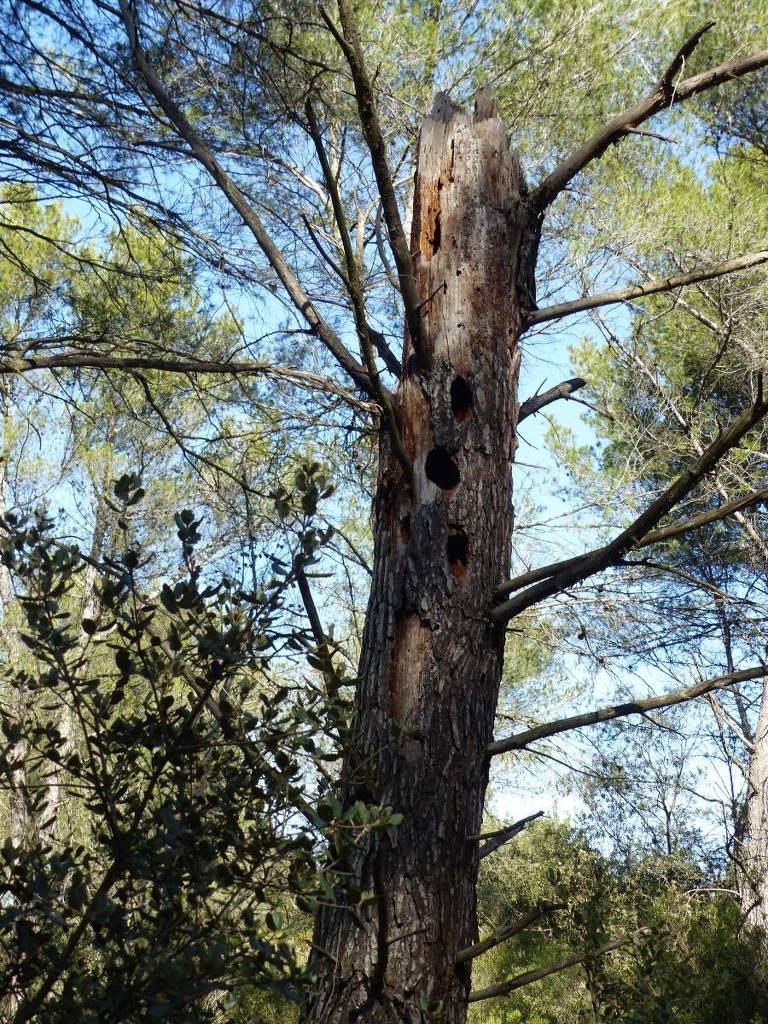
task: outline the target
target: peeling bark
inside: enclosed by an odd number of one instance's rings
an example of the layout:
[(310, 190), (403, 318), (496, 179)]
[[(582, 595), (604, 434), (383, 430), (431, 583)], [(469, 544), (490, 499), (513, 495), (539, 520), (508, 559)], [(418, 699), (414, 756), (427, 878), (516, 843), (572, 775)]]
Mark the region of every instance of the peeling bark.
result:
[[(315, 1024), (414, 1022), (439, 1018), (447, 1024), (465, 1021), (471, 965), (456, 962), (458, 953), (476, 941), (475, 887), (479, 861), (478, 844), (466, 840), (480, 831), (492, 731), (502, 665), (504, 629), (488, 619), (495, 587), (508, 571), (513, 516), (511, 466), (514, 457), (522, 299), (515, 272), (522, 247), (529, 253), (532, 228), (522, 173), (490, 99), (483, 96), (473, 117), (440, 96), (422, 130), (418, 152), (411, 245), (428, 349), (427, 369), (420, 369), (406, 335), (403, 372), (394, 403), (413, 474), (409, 482), (382, 432), (375, 512), (375, 565), (362, 650), (356, 706), (358, 737), (347, 763), (348, 797), (389, 805), (406, 816), (399, 829), (373, 838), (350, 867), (360, 889), (378, 894), (377, 903), (358, 912), (326, 908), (317, 915), (314, 940), (320, 983), (305, 1018)], [(532, 280), (533, 268), (526, 267), (522, 279)]]

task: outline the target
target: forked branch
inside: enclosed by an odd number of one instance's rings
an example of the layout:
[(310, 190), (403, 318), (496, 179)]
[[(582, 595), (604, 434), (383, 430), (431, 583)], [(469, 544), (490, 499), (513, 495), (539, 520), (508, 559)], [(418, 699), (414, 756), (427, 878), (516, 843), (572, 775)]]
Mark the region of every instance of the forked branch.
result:
[[(637, 541), (633, 548), (640, 548), (671, 540), (706, 525), (719, 521), (760, 504), (768, 502), (768, 488), (751, 492), (708, 512), (702, 513), (676, 524), (650, 531)], [(541, 580), (546, 579), (569, 567), (579, 565), (587, 555), (581, 555), (573, 558), (550, 564), (527, 572), (501, 585), (495, 592), (498, 599)]]
[(606, 707), (585, 714), (572, 716), (538, 726), (492, 743), (488, 748), (489, 755), (493, 756), (525, 748), (533, 742), (566, 732), (625, 717), (682, 704), (717, 690), (725, 689), (740, 683), (765, 677), (768, 673), (768, 668), (764, 665), (735, 672), (722, 676), (703, 681), (693, 686), (663, 694), (659, 696)]
[(586, 381), (579, 377), (562, 382), (545, 392), (533, 396), (525, 401), (520, 405), (518, 417), (518, 424), (530, 416), (535, 414), (545, 407), (560, 399), (567, 399), (575, 392), (586, 386)]
[(479, 859), (481, 860), (517, 836), (532, 822), (543, 816), (544, 811), (538, 811), (519, 820), (510, 825), (491, 833), (469, 837), (467, 841), (482, 841), (483, 845), (479, 848)]
[(610, 145), (617, 142), (657, 113), (703, 92), (768, 66), (768, 50), (761, 50), (749, 56), (726, 62), (682, 81), (674, 81), (702, 36), (715, 23), (709, 22), (695, 33), (680, 49), (654, 89), (640, 102), (616, 116), (590, 139), (558, 164), (532, 193), (531, 200), (536, 209), (543, 211), (584, 167), (602, 155)]
[(584, 554), (528, 573), (523, 577), (502, 586), (501, 591), (517, 590), (522, 578), (527, 588), (491, 610), (490, 617), (497, 622), (506, 621), (537, 603), (620, 562), (623, 556), (641, 543), (644, 537), (657, 527), (658, 522), (685, 497), (715, 467), (722, 457), (737, 446), (748, 432), (768, 414), (768, 403), (763, 394), (762, 381), (760, 379), (756, 401), (726, 431), (722, 432), (691, 467), (681, 473), (667, 489), (626, 529), (606, 545)]

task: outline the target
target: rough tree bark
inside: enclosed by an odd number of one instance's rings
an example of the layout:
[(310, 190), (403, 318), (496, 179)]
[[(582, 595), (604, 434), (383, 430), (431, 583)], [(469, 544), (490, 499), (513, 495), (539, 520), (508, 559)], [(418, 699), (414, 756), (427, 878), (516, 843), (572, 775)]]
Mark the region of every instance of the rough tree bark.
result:
[[(742, 867), (742, 907), (747, 928), (762, 928), (768, 941), (768, 686), (763, 693), (759, 716), (752, 742), (753, 746), (749, 767), (746, 815), (746, 842), (741, 853)], [(768, 981), (768, 971), (764, 971), (764, 981)]]
[[(27, 747), (22, 740), (14, 744), (11, 752), (13, 763), (17, 766), (13, 769), (10, 780), (7, 816), (7, 834), (18, 847), (24, 847), (30, 820), (26, 765)], [(3, 659), (5, 666), (12, 667), (18, 664), (21, 651), (21, 645), (18, 628), (13, 619), (15, 597), (12, 578), (8, 569), (0, 563), (0, 603), (3, 619)], [(27, 693), (23, 686), (7, 677), (6, 681), (7, 693), (5, 699), (13, 717), (18, 722), (23, 722), (27, 712)], [(4, 518), (8, 511), (8, 472), (10, 453), (10, 446), (4, 444), (0, 453), (0, 518)], [(8, 404), (9, 398), (6, 387), (0, 387), (0, 408), (2, 412), (2, 433), (7, 436)]]
[(392, 806), (406, 817), (398, 829), (372, 840), (351, 866), (361, 890), (374, 892), (379, 899), (357, 915), (336, 908), (320, 911), (315, 928), (315, 965), (323, 978), (306, 1017), (315, 1024), (427, 1021), (437, 1014), (445, 1024), (464, 1022), (470, 981), (468, 963), (456, 964), (456, 954), (476, 940), (475, 891), (479, 860), (477, 843), (466, 840), (480, 831), (505, 633), (487, 617), (495, 587), (508, 573), (513, 511), (511, 469), (516, 446), (518, 342), (531, 289), (517, 282), (532, 280), (538, 226), (529, 211), (522, 173), (491, 100), (480, 94), (473, 117), (440, 96), (422, 130), (418, 152), (411, 248), (424, 321), (427, 366), (419, 366), (408, 337), (395, 405), (412, 471), (409, 478), (382, 431), (375, 513), (375, 567), (362, 651), (356, 705), (358, 740), (346, 768), (351, 781), (349, 795)]

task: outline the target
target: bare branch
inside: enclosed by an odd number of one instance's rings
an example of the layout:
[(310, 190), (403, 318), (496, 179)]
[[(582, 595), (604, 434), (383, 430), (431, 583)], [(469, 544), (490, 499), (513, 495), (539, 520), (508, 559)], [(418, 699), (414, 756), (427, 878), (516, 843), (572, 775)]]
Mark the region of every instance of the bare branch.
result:
[(562, 733), (616, 719), (676, 705), (690, 701), (714, 691), (727, 688), (746, 681), (765, 677), (768, 673), (768, 667), (764, 665), (734, 672), (701, 682), (696, 685), (654, 697), (606, 707), (580, 715), (572, 716), (538, 726), (504, 739), (496, 741), (487, 748), (490, 757), (527, 747), (530, 743)]
[(455, 961), (457, 965), (475, 958), (525, 930), (544, 916), (558, 909), (564, 909), (566, 905), (547, 902), (541, 902), (536, 907), (520, 918), (498, 929), (486, 939), (460, 951), (457, 956)]
[(538, 811), (512, 824), (494, 832), (481, 835), (468, 837), (468, 841), (480, 841), (485, 840), (479, 851), (479, 859), (481, 860), (521, 833), (531, 822), (543, 816), (544, 811)]
[(750, 268), (768, 262), (768, 250), (762, 250), (713, 265), (697, 268), (687, 273), (656, 279), (640, 284), (631, 285), (614, 291), (595, 294), (530, 312), (526, 317), (526, 323), (528, 327), (541, 323), (559, 319), (586, 310), (627, 301), (658, 293), (666, 292), (692, 284)]
[(385, 364), (389, 372), (393, 374), (396, 378), (400, 379), (402, 375), (401, 364), (397, 357), (388, 345), (384, 336), (381, 332), (369, 327), (369, 334), (374, 345), (380, 357)]
[[(752, 492), (710, 511), (698, 515), (679, 523), (647, 532), (633, 547), (639, 548), (670, 540), (704, 526), (736, 514), (746, 509), (768, 501), (768, 488), (758, 491)], [(501, 585), (495, 592), (497, 597), (503, 597), (541, 580), (546, 579), (572, 566), (578, 565), (586, 556), (580, 555), (527, 572)]]
[(602, 155), (610, 145), (617, 142), (632, 129), (637, 128), (655, 114), (705, 91), (743, 76), (768, 65), (768, 50), (761, 50), (749, 56), (723, 63), (700, 74), (675, 83), (674, 78), (682, 69), (685, 60), (712, 23), (708, 23), (688, 40), (680, 50), (652, 92), (638, 103), (615, 117), (589, 140), (563, 160), (531, 194), (532, 205), (543, 211), (585, 166)]
[(379, 403), (391, 437), (393, 448), (406, 474), (411, 476), (412, 468), (405, 450), (399, 426), (389, 393), (382, 383), (376, 364), (375, 352), (368, 325), (361, 268), (355, 256), (337, 181), (324, 147), (321, 131), (310, 98), (306, 98), (305, 109), (308, 125), (331, 201), (335, 223), (341, 240), (346, 269), (346, 273), (343, 277), (352, 305), (354, 318), (362, 356), (370, 379), (372, 395)]
[(328, 649), (328, 638), (322, 625), (306, 574), (303, 569), (297, 569), (295, 573), (296, 580), (317, 648), (330, 660), (330, 653)]
[(752, 507), (768, 502), (768, 489), (763, 489), (745, 495), (718, 508), (701, 514), (677, 524), (651, 531), (643, 537), (637, 546), (641, 547), (669, 540)]
[(567, 399), (576, 391), (586, 386), (586, 381), (578, 377), (563, 382), (541, 394), (532, 396), (520, 405), (518, 417), (518, 424), (528, 417), (538, 412), (543, 408), (560, 399)]
[(390, 266), (386, 253), (381, 230), (382, 207), (381, 200), (377, 204), (377, 208), (374, 226), (374, 233), (378, 254), (385, 271), (388, 281), (397, 292), (401, 292), (400, 284), (397, 275)]
[[(626, 529), (606, 545), (580, 556), (525, 574), (525, 590), (492, 609), (489, 616), (497, 623), (507, 620), (542, 600), (615, 564), (634, 547), (658, 524), (659, 520), (673, 508), (715, 467), (722, 457), (738, 445), (742, 439), (768, 412), (768, 403), (763, 394), (761, 379), (756, 400), (726, 431), (721, 433), (690, 468), (682, 472), (666, 490)], [(511, 590), (519, 589), (519, 582), (512, 582)], [(501, 589), (510, 589), (509, 583)]]
[(351, 5), (347, 0), (337, 0), (343, 35), (341, 39), (331, 19), (321, 10), (325, 21), (339, 42), (347, 59), (354, 85), (361, 125), (368, 148), (381, 199), (382, 208), (402, 294), (406, 321), (411, 341), (419, 366), (423, 368), (427, 367), (427, 350), (409, 244), (402, 225), (387, 157), (386, 146), (380, 126), (372, 84), (366, 66), (360, 39)]
[(511, 992), (585, 961), (602, 956), (621, 947), (635, 942), (649, 932), (649, 928), (642, 928), (630, 934), (614, 940), (594, 950), (581, 954), (577, 954), (560, 961), (554, 964), (521, 974), (505, 982), (469, 994), (468, 1000), (470, 1003), (506, 995)]
[(674, 82), (675, 76), (681, 73), (687, 60), (693, 53), (701, 39), (717, 22), (710, 20), (698, 29), (685, 41), (660, 79), (659, 88), (670, 98), (674, 90)]
[[(331, 379), (310, 372), (275, 366), (267, 363), (220, 360), (168, 358), (96, 355), (69, 353), (51, 356), (14, 356), (9, 358), (6, 351), (6, 358), (0, 360), (0, 376), (44, 370), (87, 368), (125, 370), (151, 370), (188, 375), (211, 374), (226, 376), (262, 376), (292, 384), (303, 389), (326, 392), (335, 395), (357, 408), (371, 409), (371, 403), (362, 401), (356, 396)], [(74, 340), (81, 344), (90, 340), (80, 337), (73, 339), (37, 339), (41, 341), (54, 341), (58, 344), (68, 340)]]
[(347, 276), (338, 264), (330, 255), (322, 244), (307, 215), (302, 212), (301, 217), (302, 221), (316, 249), (323, 260), (335, 274), (339, 277), (345, 288), (349, 289), (349, 282)]
[(188, 144), (191, 155), (206, 169), (230, 204), (242, 218), (286, 290), (294, 306), (353, 381), (371, 397), (377, 399), (369, 376), (348, 350), (336, 333), (324, 319), (304, 290), (253, 208), (196, 131), (182, 110), (170, 96), (139, 42), (135, 18), (127, 0), (119, 0), (120, 12), (136, 67), (149, 90), (180, 136)]

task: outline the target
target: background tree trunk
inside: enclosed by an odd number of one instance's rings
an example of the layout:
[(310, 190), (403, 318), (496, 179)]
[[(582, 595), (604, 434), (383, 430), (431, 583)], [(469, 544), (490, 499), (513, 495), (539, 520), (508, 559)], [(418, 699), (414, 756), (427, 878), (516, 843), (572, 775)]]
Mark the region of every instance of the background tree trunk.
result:
[(411, 248), (424, 319), (428, 366), (420, 368), (406, 337), (403, 374), (395, 401), (405, 445), (413, 466), (411, 480), (390, 449), (388, 436), (382, 432), (375, 514), (375, 565), (362, 649), (356, 707), (359, 736), (347, 766), (349, 802), (358, 797), (390, 806), (405, 815), (401, 828), (373, 839), (351, 866), (361, 890), (376, 893), (378, 901), (358, 912), (328, 908), (319, 913), (315, 930), (315, 960), (322, 979), (306, 1017), (314, 1023), (426, 1021), (439, 1011), (445, 1024), (465, 1021), (469, 965), (455, 966), (456, 953), (476, 936), (475, 889), (478, 866), (478, 845), (466, 839), (480, 830), (505, 633), (486, 617), (494, 588), (508, 573), (512, 518), (511, 464), (514, 457), (521, 316), (516, 276), (522, 239), (531, 238), (522, 174), (491, 101), (480, 95), (474, 118), (439, 96), (423, 127), (418, 152)]
[(759, 716), (753, 739), (753, 749), (750, 759), (747, 796), (746, 831), (747, 840), (742, 852), (743, 867), (742, 892), (742, 903), (746, 926), (762, 928), (768, 939), (768, 692), (764, 688)]
[[(30, 825), (30, 805), (26, 764), (27, 744), (20, 740), (13, 745), (11, 757), (15, 766), (9, 780), (7, 835), (19, 849), (23, 847), (27, 839)], [(19, 666), (22, 649), (18, 626), (15, 620), (15, 597), (12, 577), (7, 567), (0, 563), (0, 603), (2, 607), (3, 648), (2, 655), (4, 663), (11, 671)], [(2, 428), (3, 444), (0, 453), (0, 518), (4, 518), (9, 510), (9, 473), (10, 445), (7, 441), (10, 417), (8, 388), (2, 384), (0, 388), (0, 408), (2, 412)], [(26, 718), (28, 694), (20, 682), (13, 680), (9, 671), (4, 682), (7, 689), (6, 701), (14, 720), (20, 723)]]

